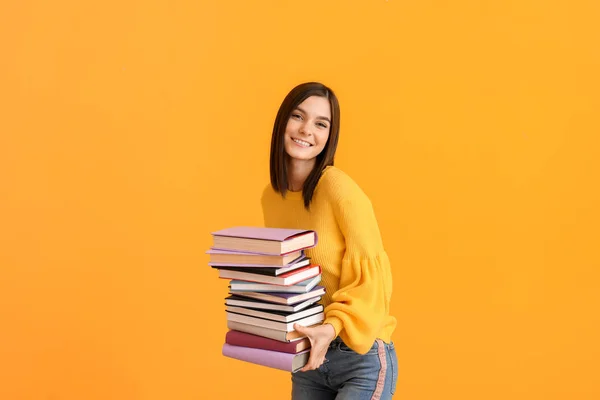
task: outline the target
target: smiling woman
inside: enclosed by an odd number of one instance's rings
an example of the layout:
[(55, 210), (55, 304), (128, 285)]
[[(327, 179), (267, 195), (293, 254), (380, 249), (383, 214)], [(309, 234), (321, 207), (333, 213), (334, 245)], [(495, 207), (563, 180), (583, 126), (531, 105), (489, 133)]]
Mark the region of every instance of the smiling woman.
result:
[(302, 370), (292, 375), (292, 399), (297, 400), (316, 400), (333, 399), (337, 396), (350, 399), (390, 399), (394, 393), (397, 376), (397, 358), (391, 338), (397, 321), (389, 312), (392, 284), (389, 260), (383, 246), (377, 222), (369, 199), (350, 177), (333, 166), (339, 133), (340, 114), (338, 101), (332, 90), (319, 83), (312, 82), (299, 85), (286, 96), (278, 112), (272, 133), (270, 167), (271, 182), (263, 192), (262, 202), (265, 225), (269, 227), (311, 229), (319, 234), (319, 245), (306, 251), (313, 264), (320, 265), (322, 270), (322, 284), (327, 290), (321, 301), (325, 308), (325, 319), (322, 325), (312, 327), (294, 326), (295, 330), (309, 338), (311, 345), (309, 360)]
[[(292, 113), (288, 121), (285, 132), (285, 148), (286, 152), (290, 158), (288, 162), (296, 164), (296, 168), (304, 164), (311, 169), (318, 154), (322, 152), (329, 137), (329, 130), (331, 115), (331, 106), (326, 98), (318, 96), (311, 96), (302, 102)], [(301, 188), (295, 188), (292, 181), (292, 190), (296, 191)]]
[(302, 191), (305, 207), (309, 206), (316, 186), (325, 167), (333, 165), (334, 157), (337, 147), (340, 122), (340, 113), (338, 99), (331, 90), (320, 83), (312, 82), (299, 85), (290, 91), (282, 103), (275, 120), (271, 142), (270, 165), (271, 186), (285, 197), (287, 191)]

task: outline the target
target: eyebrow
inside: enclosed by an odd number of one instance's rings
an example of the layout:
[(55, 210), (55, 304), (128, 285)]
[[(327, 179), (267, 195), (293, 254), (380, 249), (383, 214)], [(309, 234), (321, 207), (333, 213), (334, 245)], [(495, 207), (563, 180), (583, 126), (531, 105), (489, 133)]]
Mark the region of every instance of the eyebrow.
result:
[[(317, 116), (317, 119), (321, 119), (327, 121), (329, 123), (331, 123), (329, 118), (322, 116)], [(305, 114), (307, 114), (307, 112), (300, 107), (297, 107), (295, 108)]]

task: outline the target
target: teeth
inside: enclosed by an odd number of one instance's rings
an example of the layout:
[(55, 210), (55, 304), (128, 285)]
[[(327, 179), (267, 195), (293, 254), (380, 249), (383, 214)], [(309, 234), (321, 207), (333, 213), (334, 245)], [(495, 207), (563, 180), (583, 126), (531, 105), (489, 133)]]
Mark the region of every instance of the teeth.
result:
[(295, 142), (305, 147), (307, 147), (311, 146), (311, 144), (307, 142), (301, 140), (295, 139), (291, 139)]

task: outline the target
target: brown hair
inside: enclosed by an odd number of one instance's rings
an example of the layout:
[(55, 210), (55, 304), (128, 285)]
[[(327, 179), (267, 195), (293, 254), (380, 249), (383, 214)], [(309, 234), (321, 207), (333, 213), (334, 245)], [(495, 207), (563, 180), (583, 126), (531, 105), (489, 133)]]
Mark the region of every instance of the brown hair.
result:
[(340, 122), (340, 111), (337, 97), (331, 89), (319, 82), (307, 82), (297, 86), (290, 91), (281, 104), (275, 120), (272, 134), (270, 156), (270, 173), (271, 185), (275, 191), (285, 197), (288, 187), (287, 163), (289, 156), (285, 150), (284, 143), (284, 135), (289, 118), (292, 112), (298, 105), (311, 96), (325, 97), (329, 100), (331, 111), (331, 120), (329, 137), (323, 150), (316, 158), (315, 165), (303, 185), (302, 192), (305, 208), (308, 209), (318, 182), (325, 167), (334, 165), (334, 158), (338, 142)]

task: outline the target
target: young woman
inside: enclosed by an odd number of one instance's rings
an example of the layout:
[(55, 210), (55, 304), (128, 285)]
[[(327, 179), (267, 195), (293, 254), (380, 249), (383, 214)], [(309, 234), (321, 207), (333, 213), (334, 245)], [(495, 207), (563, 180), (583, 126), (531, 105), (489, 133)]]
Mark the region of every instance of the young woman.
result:
[(338, 100), (332, 90), (320, 83), (310, 82), (295, 87), (286, 97), (281, 105), (275, 120), (271, 143), (270, 164), (271, 184), (263, 191), (262, 202), (265, 225), (271, 227), (312, 229), (319, 235), (319, 244), (306, 252), (313, 263), (322, 267), (322, 284), (327, 289), (322, 301), (325, 307), (325, 319), (322, 325), (311, 327), (294, 326), (296, 330), (308, 336), (312, 346), (308, 363), (301, 371), (292, 374), (292, 400), (357, 399), (390, 399), (394, 393), (397, 377), (397, 358), (391, 338), (397, 320), (389, 314), (392, 280), (388, 256), (384, 250), (377, 222), (369, 199), (351, 178), (333, 165), (339, 135), (340, 115)]

